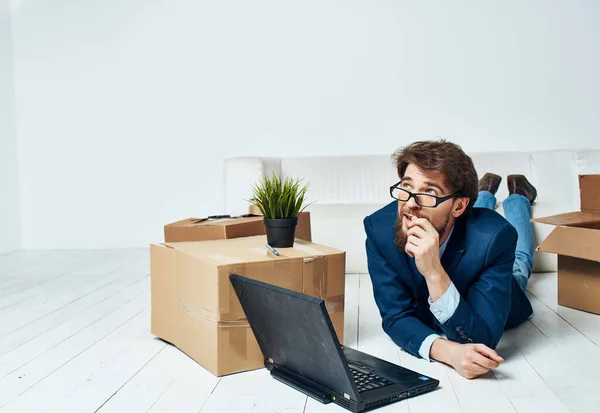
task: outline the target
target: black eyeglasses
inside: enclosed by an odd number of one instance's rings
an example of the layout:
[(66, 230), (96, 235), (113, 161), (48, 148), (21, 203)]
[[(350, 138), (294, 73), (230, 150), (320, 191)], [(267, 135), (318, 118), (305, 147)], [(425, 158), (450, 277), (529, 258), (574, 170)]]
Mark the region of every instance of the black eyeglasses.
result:
[(442, 197), (435, 196), (430, 194), (418, 193), (413, 193), (406, 190), (397, 186), (401, 184), (399, 181), (398, 183), (390, 187), (390, 193), (391, 197), (400, 201), (404, 202), (408, 202), (410, 198), (414, 197), (417, 204), (423, 207), (435, 208), (441, 203), (447, 200), (457, 196), (461, 193), (458, 191), (450, 195)]

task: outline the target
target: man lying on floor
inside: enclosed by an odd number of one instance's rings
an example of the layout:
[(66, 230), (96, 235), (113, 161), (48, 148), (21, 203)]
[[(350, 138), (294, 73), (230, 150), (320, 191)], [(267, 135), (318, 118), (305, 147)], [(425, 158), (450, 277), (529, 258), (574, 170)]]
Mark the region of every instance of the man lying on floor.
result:
[(531, 219), (531, 204), (538, 193), (523, 175), (509, 175), (507, 179), (510, 194), (503, 204), (506, 219), (493, 210), (496, 203), (495, 194), (501, 181), (500, 176), (488, 172), (479, 181), (472, 161), (459, 146), (442, 140), (417, 142), (400, 149), (394, 155), (400, 181), (390, 188), (390, 195), (396, 200), (366, 218), (364, 222), (369, 273), (372, 280), (375, 301), (380, 311), (383, 329), (399, 347), (415, 356), (448, 364), (464, 377), (471, 379), (499, 366), (503, 359), (494, 351), (505, 330), (524, 322), (532, 313), (532, 307), (525, 293), (533, 262), (533, 235)]

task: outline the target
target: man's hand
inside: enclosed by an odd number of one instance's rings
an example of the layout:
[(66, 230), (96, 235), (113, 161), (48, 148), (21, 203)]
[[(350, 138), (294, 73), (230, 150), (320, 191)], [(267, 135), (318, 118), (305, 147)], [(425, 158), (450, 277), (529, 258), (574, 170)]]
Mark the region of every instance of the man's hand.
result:
[(460, 375), (468, 379), (472, 379), (487, 373), (490, 369), (497, 368), (504, 360), (499, 356), (495, 350), (491, 349), (483, 344), (458, 344), (450, 351), (450, 363)]
[(497, 368), (504, 359), (498, 355), (496, 351), (482, 344), (463, 344), (445, 339), (439, 338), (434, 341), (430, 350), (430, 357), (446, 364), (450, 365), (462, 376), (468, 379), (472, 379), (486, 373), (493, 368)]
[(443, 270), (440, 259), (439, 252), (439, 235), (437, 231), (430, 222), (430, 221), (424, 218), (418, 218), (414, 217), (408, 224), (407, 241), (405, 250), (407, 254), (415, 259), (416, 266), (421, 274), (426, 277), (430, 276), (441, 275)]

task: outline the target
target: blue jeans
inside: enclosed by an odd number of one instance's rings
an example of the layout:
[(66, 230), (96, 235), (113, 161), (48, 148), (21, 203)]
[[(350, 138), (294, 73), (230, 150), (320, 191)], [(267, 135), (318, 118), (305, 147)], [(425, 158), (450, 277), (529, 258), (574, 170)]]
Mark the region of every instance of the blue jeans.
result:
[[(507, 197), (503, 203), (505, 219), (517, 230), (518, 237), (513, 268), (513, 275), (523, 291), (526, 291), (533, 264), (534, 243), (533, 230), (531, 222), (531, 204), (527, 198), (518, 194), (512, 194)], [(494, 209), (496, 202), (496, 197), (491, 193), (487, 191), (480, 191), (474, 206), (483, 208)]]

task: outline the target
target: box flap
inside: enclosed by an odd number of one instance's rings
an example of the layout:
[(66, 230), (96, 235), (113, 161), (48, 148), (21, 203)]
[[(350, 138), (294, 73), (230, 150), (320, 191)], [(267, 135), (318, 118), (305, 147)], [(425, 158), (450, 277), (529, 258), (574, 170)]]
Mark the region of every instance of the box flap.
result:
[(223, 226), (228, 226), (253, 222), (263, 222), (263, 217), (262, 216), (258, 217), (237, 217), (227, 218), (213, 219), (209, 219), (201, 223), (200, 225)]
[(580, 198), (582, 211), (595, 211), (600, 213), (600, 175), (579, 175)]
[(594, 229), (570, 227), (556, 227), (550, 234), (535, 250), (542, 252), (556, 253), (556, 254), (596, 261), (600, 261), (600, 231)]
[(293, 247), (287, 248), (278, 248), (277, 250), (282, 256), (291, 257), (314, 258), (330, 255), (335, 255), (344, 253), (343, 251), (327, 246), (296, 238)]
[(532, 219), (532, 222), (536, 222), (560, 226), (584, 227), (595, 224), (600, 224), (600, 211), (598, 212), (573, 212), (540, 218)]
[(257, 236), (245, 237), (220, 240), (189, 242), (173, 242), (163, 244), (166, 246), (203, 259), (210, 259), (214, 262), (220, 261), (224, 264), (229, 264), (251, 262), (271, 261), (275, 259), (290, 258), (311, 258), (333, 255), (344, 254), (344, 251), (296, 238), (293, 247), (289, 248), (276, 248), (280, 255), (279, 257), (268, 253), (267, 243), (265, 234)]
[(164, 228), (164, 237), (166, 242), (182, 242), (197, 241), (205, 239), (220, 239), (224, 238), (224, 227), (219, 227), (203, 225), (204, 221), (203, 219), (189, 218), (188, 219), (165, 225)]
[(186, 219), (170, 223), (165, 225), (165, 227), (181, 227), (197, 225), (198, 223), (203, 221), (203, 219), (201, 218), (188, 218)]
[(165, 243), (166, 246), (211, 263), (217, 266), (224, 265), (257, 262), (272, 261), (280, 258), (268, 256), (265, 242), (257, 242), (251, 243), (247, 242), (246, 238), (236, 238), (234, 239), (207, 241), (185, 242)]

